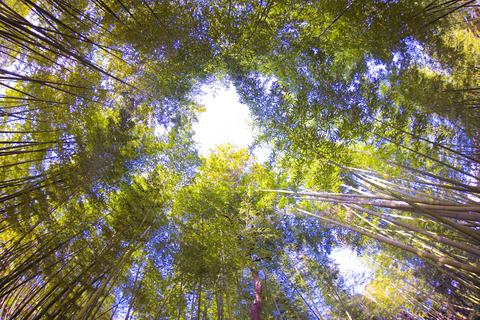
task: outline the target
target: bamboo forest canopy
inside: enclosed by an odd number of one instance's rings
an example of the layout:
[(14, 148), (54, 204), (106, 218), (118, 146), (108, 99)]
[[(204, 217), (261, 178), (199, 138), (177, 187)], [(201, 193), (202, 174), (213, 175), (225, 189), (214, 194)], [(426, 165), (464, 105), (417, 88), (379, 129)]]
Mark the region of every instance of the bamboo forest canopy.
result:
[[(289, 1), (18, 0), (0, 1), (0, 204), (0, 319), (480, 319), (480, 301), (480, 11), (478, 1), (456, 0), (402, 1), (379, 0), (325, 1)], [(243, 103), (248, 105), (258, 132), (254, 144), (271, 148), (270, 160), (259, 165), (249, 151), (224, 144), (204, 159), (195, 148), (193, 125), (204, 108), (198, 101), (203, 89), (220, 84), (234, 87)], [(367, 279), (346, 279), (329, 255), (336, 247), (355, 250), (371, 271)]]

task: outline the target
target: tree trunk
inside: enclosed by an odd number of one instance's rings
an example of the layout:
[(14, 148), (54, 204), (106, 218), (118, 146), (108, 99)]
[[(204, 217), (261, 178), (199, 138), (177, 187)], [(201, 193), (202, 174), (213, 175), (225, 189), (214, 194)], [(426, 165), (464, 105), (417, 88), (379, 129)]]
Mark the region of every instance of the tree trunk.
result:
[(201, 311), (202, 293), (202, 287), (203, 277), (201, 277), (200, 280), (198, 294), (198, 303), (196, 319), (199, 320), (201, 319)]
[(222, 276), (223, 275), (219, 276), (219, 285), (217, 297), (217, 320), (224, 320), (223, 307), (223, 281)]
[(254, 281), (254, 285), (255, 299), (253, 304), (250, 308), (250, 320), (258, 320), (262, 319), (260, 317), (263, 304), (261, 294), (262, 296), (262, 284), (257, 270), (253, 269), (251, 269), (252, 275)]
[(226, 294), (227, 304), (228, 314), (229, 320), (232, 320), (232, 311), (230, 298), (228, 282), (228, 280), (225, 276), (225, 284)]
[(237, 283), (238, 301), (240, 317), (239, 320), (244, 320), (244, 306), (242, 296), (242, 290), (240, 282), (237, 275)]

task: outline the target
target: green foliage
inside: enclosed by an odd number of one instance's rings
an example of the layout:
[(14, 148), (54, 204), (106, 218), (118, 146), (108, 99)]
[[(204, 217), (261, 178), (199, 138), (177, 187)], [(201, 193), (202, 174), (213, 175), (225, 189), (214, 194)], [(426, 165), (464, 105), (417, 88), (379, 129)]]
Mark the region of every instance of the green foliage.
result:
[[(480, 280), (467, 267), (478, 268), (478, 212), (479, 139), (478, 130), (479, 54), (478, 9), (469, 1), (251, 1), (164, 2), (147, 0), (59, 1), (6, 0), (0, 3), (0, 97), (0, 214), (0, 319), (109, 319), (120, 316), (143, 319), (246, 318), (253, 292), (252, 273), (258, 270), (264, 287), (263, 316), (287, 319), (401, 317), (443, 317), (442, 312), (473, 318), (478, 312)], [(247, 151), (224, 145), (204, 160), (196, 152), (192, 127), (202, 106), (194, 101), (202, 86), (215, 81), (233, 84), (248, 107), (260, 132), (256, 142), (269, 144), (273, 151), (269, 166), (257, 165)], [(388, 273), (379, 270), (363, 296), (351, 292), (327, 258), (332, 246), (345, 245), (371, 256), (377, 247), (379, 259), (392, 263)], [(340, 223), (395, 240), (414, 250), (431, 250), (433, 256), (444, 260), (425, 262), (372, 240), (292, 212), (293, 203)], [(277, 196), (266, 189), (317, 190), (316, 201)], [(397, 278), (415, 285), (384, 288), (379, 283), (395, 283)], [(377, 212), (376, 216), (356, 208), (353, 213), (352, 204)], [(357, 200), (367, 192), (373, 201)], [(410, 223), (400, 227), (392, 218)], [(440, 210), (429, 205), (450, 206)]]
[(276, 220), (273, 207), (273, 195), (259, 191), (271, 183), (272, 177), (270, 173), (255, 163), (245, 150), (234, 151), (232, 146), (227, 146), (218, 149), (199, 169), (195, 182), (179, 192), (177, 201), (172, 211), (173, 217), (181, 229), (179, 233), (179, 252), (176, 258), (179, 270), (184, 277), (192, 277), (192, 281), (198, 281), (201, 277), (205, 283), (214, 282), (222, 273), (231, 276), (244, 268), (255, 267), (254, 260), (273, 259), (280, 240), (278, 233), (272, 226)]

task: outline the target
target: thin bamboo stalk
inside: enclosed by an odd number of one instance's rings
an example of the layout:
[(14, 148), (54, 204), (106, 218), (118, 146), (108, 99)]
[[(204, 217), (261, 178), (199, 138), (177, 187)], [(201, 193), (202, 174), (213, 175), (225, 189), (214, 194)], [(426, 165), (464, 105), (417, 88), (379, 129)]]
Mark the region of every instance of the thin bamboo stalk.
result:
[(480, 249), (475, 248), (471, 246), (468, 246), (462, 243), (456, 242), (447, 238), (438, 235), (410, 225), (406, 223), (393, 219), (370, 210), (360, 207), (356, 205), (345, 205), (351, 207), (364, 212), (375, 216), (380, 218), (393, 224), (421, 234), (431, 238), (441, 243), (463, 250), (479, 257), (480, 257)]
[(472, 272), (476, 274), (480, 274), (480, 267), (473, 266), (437, 256), (417, 249), (390, 239), (386, 237), (378, 235), (373, 234), (369, 232), (358, 229), (330, 219), (325, 218), (298, 208), (295, 208), (299, 211), (306, 214), (327, 222), (350, 230), (355, 232), (385, 243), (399, 248), (414, 254), (420, 257), (434, 261), (443, 264), (449, 265), (464, 271)]

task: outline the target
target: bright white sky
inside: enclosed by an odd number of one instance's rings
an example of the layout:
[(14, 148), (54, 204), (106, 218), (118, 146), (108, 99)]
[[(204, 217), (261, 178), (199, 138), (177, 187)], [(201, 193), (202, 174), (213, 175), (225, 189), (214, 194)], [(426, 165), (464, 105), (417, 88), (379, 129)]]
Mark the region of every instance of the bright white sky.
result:
[(338, 266), (340, 273), (345, 281), (347, 285), (355, 287), (355, 292), (359, 293), (363, 292), (366, 286), (372, 277), (372, 272), (367, 266), (363, 264), (354, 252), (346, 248), (337, 248), (332, 251), (330, 258), (334, 259)]
[[(207, 156), (216, 145), (230, 143), (235, 146), (243, 148), (247, 148), (253, 141), (253, 129), (252, 131), (250, 112), (247, 106), (238, 102), (239, 98), (235, 89), (231, 87), (227, 89), (224, 87), (217, 89), (216, 94), (210, 93), (202, 97), (201, 101), (207, 110), (199, 116), (199, 122), (194, 125), (195, 134), (194, 139), (199, 144), (199, 148), (202, 155)], [(257, 162), (262, 162), (268, 158), (268, 151), (265, 149), (255, 149), (254, 153), (257, 158)]]

